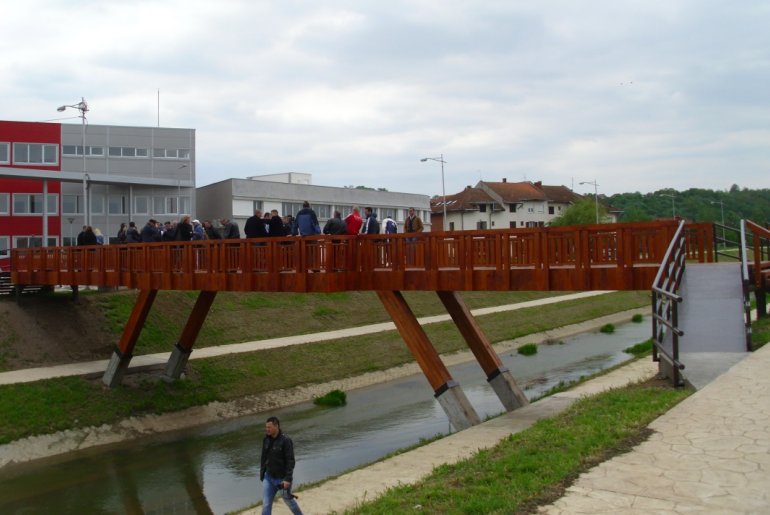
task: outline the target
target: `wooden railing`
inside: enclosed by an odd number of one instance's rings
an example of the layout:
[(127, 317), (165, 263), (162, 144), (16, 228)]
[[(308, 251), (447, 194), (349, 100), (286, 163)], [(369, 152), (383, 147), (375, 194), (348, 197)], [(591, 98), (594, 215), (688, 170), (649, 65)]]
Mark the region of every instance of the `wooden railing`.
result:
[[(103, 246), (14, 249), (12, 253), (13, 281), (18, 284), (84, 284), (149, 289), (260, 291), (429, 290), (648, 290), (677, 227), (675, 222), (658, 222), (543, 228), (386, 235), (297, 237), (115, 245)], [(691, 224), (685, 230), (687, 259), (711, 261), (712, 231), (709, 224)]]

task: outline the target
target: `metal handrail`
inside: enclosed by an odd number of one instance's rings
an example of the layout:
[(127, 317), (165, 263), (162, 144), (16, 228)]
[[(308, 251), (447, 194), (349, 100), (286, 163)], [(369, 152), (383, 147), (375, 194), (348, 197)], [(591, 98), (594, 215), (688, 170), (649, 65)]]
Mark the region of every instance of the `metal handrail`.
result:
[[(685, 334), (678, 326), (678, 305), (683, 301), (683, 297), (677, 294), (684, 271), (686, 259), (684, 228), (685, 222), (681, 221), (667, 249), (652, 286), (652, 304), (653, 360), (659, 363), (661, 354), (672, 366), (672, 381), (675, 386), (681, 385), (679, 370), (684, 370), (685, 366), (679, 360), (679, 338)], [(660, 326), (661, 324), (670, 330), (672, 337), (672, 349), (670, 354), (663, 344), (665, 334)]]
[(741, 226), (740, 239), (741, 237), (741, 275), (744, 298), (744, 319), (746, 339), (746, 347), (747, 351), (751, 351), (752, 338), (751, 315), (751, 304), (750, 297), (752, 286), (749, 273), (746, 230), (746, 221), (742, 219), (740, 222)]

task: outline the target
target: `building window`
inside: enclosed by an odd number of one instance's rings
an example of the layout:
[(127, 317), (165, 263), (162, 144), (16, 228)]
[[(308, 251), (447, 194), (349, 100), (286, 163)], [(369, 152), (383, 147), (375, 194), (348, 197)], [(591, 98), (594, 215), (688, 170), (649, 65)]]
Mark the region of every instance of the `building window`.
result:
[(9, 238), (6, 236), (0, 236), (0, 258), (8, 257), (10, 255), (9, 242)]
[(108, 213), (112, 215), (113, 214), (127, 214), (127, 198), (122, 195), (109, 195), (108, 202)]
[(555, 210), (554, 206), (549, 206), (548, 209), (548, 213), (551, 215), (555, 214)]
[(109, 147), (109, 157), (124, 157), (128, 158), (143, 157), (148, 157), (148, 149), (144, 148), (126, 147)]
[(82, 196), (76, 195), (62, 195), (62, 210), (63, 214), (83, 214)]
[(90, 213), (99, 215), (105, 213), (105, 209), (104, 202), (105, 204), (105, 199), (103, 194), (95, 193), (91, 195), (90, 202)]
[(510, 221), (509, 224), (509, 228), (514, 229), (517, 227), (516, 221)]
[(529, 213), (534, 213), (534, 209), (533, 207), (529, 207), (528, 210)]
[[(62, 150), (62, 154), (66, 156), (83, 156), (83, 145), (63, 145)], [(86, 156), (104, 156), (104, 147), (100, 146), (86, 146)]]
[(32, 165), (58, 165), (58, 145), (52, 144), (18, 143), (14, 143), (13, 152), (13, 160), (14, 164)]
[[(32, 248), (41, 247), (43, 242), (42, 236), (14, 236), (14, 248)], [(49, 236), (47, 242), (48, 240), (48, 246), (53, 247), (57, 246), (58, 241), (57, 237), (53, 236)]]
[[(43, 206), (42, 204), (43, 194), (13, 194), (13, 211), (14, 215), (34, 215), (43, 213)], [(58, 196), (54, 194), (48, 194), (47, 212), (50, 216), (58, 214)]]
[(149, 198), (146, 196), (135, 196), (134, 199), (134, 214), (138, 214), (145, 215), (149, 214)]
[(483, 230), (487, 229), (487, 222), (485, 221), (478, 221), (477, 223), (477, 227), (475, 227), (479, 230)]
[(454, 231), (455, 229), (455, 223), (450, 221), (448, 230), (450, 231)]
[(487, 205), (485, 204), (480, 204), (479, 207), (479, 212), (486, 212), (487, 208)]
[(509, 212), (512, 213), (516, 213), (517, 208), (517, 204), (513, 203), (512, 202), (509, 206)]
[(282, 212), (284, 216), (290, 215), (295, 216), (302, 208), (302, 203), (295, 203), (284, 202), (282, 205)]
[(191, 202), (191, 198), (187, 196), (179, 196), (179, 202), (180, 214), (192, 214)]
[(173, 149), (157, 148), (153, 148), (153, 158), (177, 159), (181, 159), (190, 160), (190, 149)]
[(331, 210), (332, 206), (325, 204), (317, 204), (312, 206), (316, 213), (318, 218), (322, 219), (326, 219), (331, 218), (332, 215)]
[(263, 201), (259, 200), (255, 200), (251, 203), (253, 204), (252, 207), (253, 207), (252, 212), (256, 212), (256, 210), (260, 210), (260, 212), (263, 208)]
[(381, 209), (382, 217), (383, 219), (389, 217), (393, 219), (394, 220), (396, 220), (396, 209), (392, 208), (383, 208)]
[(136, 157), (141, 157), (146, 158), (149, 156), (149, 152), (147, 148), (137, 148), (135, 149), (136, 155)]
[(9, 194), (7, 193), (0, 193), (0, 215), (8, 215), (9, 213), (10, 206), (9, 205)]
[(3, 143), (0, 143), (0, 164), (9, 164), (9, 143), (5, 142), (1, 142)]

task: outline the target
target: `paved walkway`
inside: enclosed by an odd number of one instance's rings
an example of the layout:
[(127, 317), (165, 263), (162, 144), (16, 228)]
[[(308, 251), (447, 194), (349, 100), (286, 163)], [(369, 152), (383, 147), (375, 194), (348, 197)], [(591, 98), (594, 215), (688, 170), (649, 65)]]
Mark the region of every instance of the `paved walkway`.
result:
[[(189, 359), (194, 360), (235, 353), (250, 352), (273, 348), (317, 342), (394, 330), (396, 324), (388, 322), (338, 330), (255, 341), (194, 349)], [(0, 373), (0, 385), (29, 382), (56, 377), (103, 374), (107, 367), (109, 359), (95, 361), (17, 370)], [(550, 297), (513, 304), (472, 310), (473, 316), (478, 316), (545, 305), (606, 294), (609, 291), (591, 291)], [(168, 352), (134, 356), (128, 370), (135, 370), (150, 367), (163, 367), (169, 359), (171, 348)], [(420, 318), (419, 323), (423, 325), (451, 320), (449, 314)]]
[[(770, 355), (770, 344), (745, 358), (721, 376), (652, 423), (655, 434), (630, 452), (612, 459), (583, 474), (561, 499), (539, 511), (553, 515), (614, 513), (634, 514), (737, 513), (741, 514), (770, 513)], [(481, 448), (490, 447), (509, 435), (526, 429), (538, 419), (554, 415), (581, 397), (649, 378), (657, 372), (657, 366), (645, 358), (570, 390), (548, 397), (531, 405), (406, 453), (344, 475), (320, 486), (299, 493), (301, 507), (306, 514), (341, 512), (376, 497), (392, 486), (417, 482), (440, 464), (457, 462), (474, 454)], [(276, 500), (274, 514), (289, 513), (282, 502)], [(261, 512), (257, 509), (245, 512), (255, 514)]]

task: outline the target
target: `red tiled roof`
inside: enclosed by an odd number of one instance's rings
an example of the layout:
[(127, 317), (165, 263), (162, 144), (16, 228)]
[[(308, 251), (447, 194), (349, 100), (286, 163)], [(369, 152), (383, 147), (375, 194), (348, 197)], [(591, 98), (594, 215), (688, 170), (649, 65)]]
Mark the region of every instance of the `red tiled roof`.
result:
[[(478, 204), (485, 204), (494, 203), (494, 201), (487, 193), (480, 189), (468, 186), (463, 190), (456, 194), (446, 196), (447, 207), (447, 211), (478, 211)], [(439, 195), (431, 199), (431, 207), (432, 211), (437, 212), (443, 211), (442, 199)]]
[(581, 199), (582, 197), (563, 185), (557, 186), (553, 186), (541, 185), (540, 188), (544, 193), (549, 201), (564, 203), (569, 204)]
[(511, 203), (526, 200), (547, 200), (545, 193), (536, 187), (530, 182), (519, 182), (515, 183), (509, 182), (492, 182), (480, 181), (486, 186), (500, 196), (505, 203)]

